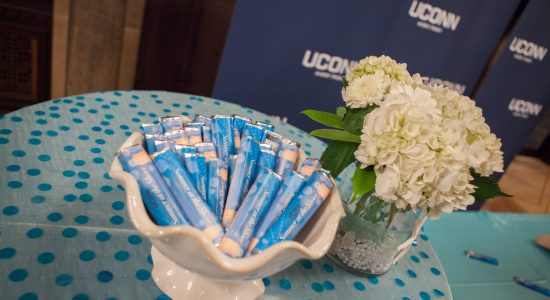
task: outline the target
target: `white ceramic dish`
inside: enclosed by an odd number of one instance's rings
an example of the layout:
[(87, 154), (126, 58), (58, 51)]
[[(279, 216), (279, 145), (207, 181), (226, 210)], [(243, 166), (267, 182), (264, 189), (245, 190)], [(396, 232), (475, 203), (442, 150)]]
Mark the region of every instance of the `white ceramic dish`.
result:
[[(295, 241), (287, 241), (276, 244), (260, 254), (244, 258), (231, 258), (220, 251), (198, 230), (189, 226), (157, 226), (149, 217), (141, 198), (138, 184), (134, 177), (123, 170), (116, 156), (109, 171), (110, 176), (123, 185), (126, 191), (127, 211), (136, 230), (152, 242), (152, 255), (154, 263), (153, 277), (157, 285), (168, 295), (174, 299), (252, 299), (263, 295), (264, 288), (261, 278), (274, 274), (290, 266), (300, 259), (319, 259), (328, 251), (337, 231), (339, 220), (345, 215), (336, 183), (328, 198), (309, 221)], [(123, 144), (121, 148), (145, 142), (141, 132), (135, 132)], [(302, 151), (299, 157), (299, 163), (307, 157)]]

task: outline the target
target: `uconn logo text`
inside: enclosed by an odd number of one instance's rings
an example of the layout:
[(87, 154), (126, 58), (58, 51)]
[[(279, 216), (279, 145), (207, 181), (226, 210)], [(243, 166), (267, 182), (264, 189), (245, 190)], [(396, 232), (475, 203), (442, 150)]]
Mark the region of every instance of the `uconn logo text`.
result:
[(306, 68), (315, 70), (314, 72), (314, 76), (340, 81), (342, 76), (349, 71), (358, 62), (349, 59), (338, 56), (320, 52), (309, 50), (305, 51), (302, 61), (302, 66)]
[(538, 103), (533, 102), (521, 99), (513, 98), (510, 102), (508, 106), (508, 110), (512, 112), (515, 117), (527, 119), (531, 116), (535, 117), (543, 110), (543, 105)]
[(460, 15), (447, 11), (443, 9), (424, 2), (415, 0), (411, 5), (408, 12), (409, 16), (413, 18), (418, 19), (417, 24), (418, 27), (438, 33), (442, 33), (444, 29), (455, 31), (457, 28), (461, 18)]
[(515, 36), (509, 46), (509, 50), (514, 53), (514, 58), (525, 62), (530, 63), (534, 60), (542, 61), (546, 54), (548, 49), (542, 46), (536, 44), (527, 40), (516, 37)]

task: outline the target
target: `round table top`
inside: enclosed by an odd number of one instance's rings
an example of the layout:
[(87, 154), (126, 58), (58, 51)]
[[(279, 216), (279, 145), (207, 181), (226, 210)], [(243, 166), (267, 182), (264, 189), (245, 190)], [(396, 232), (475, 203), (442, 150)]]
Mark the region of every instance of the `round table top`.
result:
[[(302, 131), (273, 117), (235, 104), (209, 98), (183, 94), (155, 91), (118, 91), (88, 94), (47, 101), (0, 117), (0, 252), (0, 293), (3, 299), (168, 299), (156, 286), (151, 278), (152, 260), (150, 254), (151, 244), (134, 230), (125, 210), (125, 194), (123, 188), (110, 178), (107, 171), (115, 153), (124, 140), (144, 122), (150, 122), (163, 115), (226, 114), (237, 114), (274, 124), (278, 133), (300, 142), (304, 151), (314, 157), (319, 157), (325, 147), (324, 143)], [(304, 260), (275, 275), (263, 279), (266, 287), (264, 299), (332, 299), (336, 298), (407, 299), (452, 298), (445, 273), (425, 234), (421, 234), (419, 241), (401, 261), (386, 274), (377, 278), (363, 278), (348, 273), (325, 258), (317, 261)]]

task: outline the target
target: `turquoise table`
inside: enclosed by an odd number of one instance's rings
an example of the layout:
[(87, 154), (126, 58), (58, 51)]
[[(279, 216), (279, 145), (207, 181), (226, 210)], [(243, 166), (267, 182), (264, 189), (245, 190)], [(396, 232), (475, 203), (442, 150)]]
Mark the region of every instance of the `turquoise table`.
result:
[[(550, 298), (525, 288), (512, 281), (514, 276), (521, 276), (550, 289), (550, 251), (537, 246), (534, 241), (539, 234), (550, 234), (550, 215), (483, 213), (456, 213), (445, 216), (436, 221), (428, 221), (425, 226), (425, 234), (430, 237), (430, 241), (444, 263), (454, 299), (519, 299), (523, 300), (546, 299)], [(499, 265), (495, 266), (464, 257), (465, 249), (476, 251), (496, 257), (499, 261)]]
[[(163, 115), (193, 115), (196, 111), (206, 115), (234, 113), (275, 124), (277, 132), (300, 142), (305, 152), (315, 157), (320, 155), (325, 145), (302, 131), (266, 115), (231, 103), (188, 95), (163, 92), (126, 91), (98, 93), (76, 96), (44, 102), (0, 117), (0, 299), (168, 299), (153, 283), (150, 273), (153, 263), (150, 255), (150, 243), (134, 230), (126, 214), (123, 188), (110, 179), (106, 172), (119, 145), (143, 122), (150, 122)], [(263, 280), (266, 286), (265, 299), (450, 299), (451, 295), (445, 272), (426, 235), (422, 234), (416, 245), (403, 260), (387, 274), (378, 278), (362, 278), (346, 273), (324, 258), (318, 261), (301, 261), (284, 271)], [(444, 256), (450, 255), (452, 249), (447, 249)]]

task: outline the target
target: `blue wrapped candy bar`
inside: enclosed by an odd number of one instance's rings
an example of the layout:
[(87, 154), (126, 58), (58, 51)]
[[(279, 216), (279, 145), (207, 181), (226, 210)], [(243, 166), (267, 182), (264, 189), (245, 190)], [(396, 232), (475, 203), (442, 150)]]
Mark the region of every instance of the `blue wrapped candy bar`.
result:
[(233, 115), (233, 124), (234, 132), (238, 132), (238, 135), (241, 136), (245, 125), (251, 123), (251, 119), (246, 117), (237, 115)]
[(306, 179), (310, 177), (313, 172), (317, 170), (322, 168), (322, 166), (319, 160), (311, 158), (306, 158), (301, 164), (298, 170), (298, 173), (306, 178)]
[(257, 121), (253, 124), (263, 127), (265, 131), (268, 131), (273, 132), (275, 128), (272, 124), (267, 123), (259, 121)]
[(170, 148), (170, 142), (164, 139), (159, 139), (154, 141), (155, 145), (155, 152), (158, 151), (160, 151), (166, 148)]
[(299, 144), (295, 142), (285, 138), (283, 138), (282, 142), (279, 146), (277, 154), (277, 160), (275, 168), (275, 172), (280, 175), (284, 179), (292, 171), (294, 170), (296, 162), (298, 157), (299, 151)]
[(226, 193), (227, 189), (228, 175), (228, 166), (223, 162), (220, 159), (214, 158), (209, 160), (208, 165), (208, 175), (209, 179), (208, 190), (208, 204), (219, 222), (221, 223), (225, 202)]
[(228, 182), (231, 182), (232, 174), (235, 168), (237, 160), (237, 155), (231, 155), (230, 157), (230, 161), (228, 167)]
[(334, 186), (330, 174), (325, 170), (321, 169), (314, 172), (300, 192), (290, 203), (273, 225), (269, 228), (256, 247), (252, 251), (253, 255), (265, 250), (272, 245), (281, 241), (289, 240), (293, 240), (328, 196)]
[(199, 129), (200, 133), (201, 139), (202, 140), (203, 133), (204, 123), (200, 122), (191, 122), (186, 125), (186, 128), (195, 128)]
[(148, 153), (152, 153), (156, 151), (156, 147), (155, 142), (158, 140), (164, 140), (165, 138), (163, 134), (145, 134), (145, 142), (146, 148)]
[(293, 171), (287, 177), (283, 182), (268, 210), (261, 220), (248, 247), (248, 255), (255, 248), (259, 241), (264, 235), (266, 232), (280, 216), (294, 197), (299, 193), (306, 182), (305, 178), (299, 174)]
[(188, 141), (189, 146), (190, 145), (194, 145), (202, 142), (202, 137), (200, 129), (195, 127), (187, 127), (183, 130), (185, 131), (185, 135)]
[(275, 132), (267, 131), (265, 133), (265, 138), (264, 143), (265, 143), (269, 144), (274, 152), (277, 153), (279, 148), (279, 146), (282, 142), (283, 137)]
[(206, 125), (203, 128), (203, 138), (202, 136), (203, 142), (209, 142), (209, 143), (213, 141), (212, 138), (212, 134), (211, 127)]
[(193, 122), (196, 122), (205, 124), (205, 126), (211, 126), (212, 124), (212, 119), (203, 115), (200, 114), (196, 114), (193, 120)]
[(212, 124), (211, 128), (212, 132), (212, 140), (216, 147), (217, 155), (221, 160), (227, 164), (229, 164), (229, 156), (235, 154), (234, 142), (232, 124), (232, 118), (227, 115), (217, 115), (212, 118)]
[(249, 123), (245, 125), (242, 133), (241, 140), (243, 140), (247, 137), (251, 137), (260, 142), (263, 142), (265, 137), (264, 136), (265, 130), (262, 126)]
[(267, 144), (262, 143), (261, 145), (260, 143), (260, 151), (258, 156), (256, 168), (253, 174), (252, 175), (252, 182), (254, 181), (256, 177), (262, 170), (266, 168), (273, 171), (275, 166), (276, 159), (276, 155), (275, 154), (271, 149), (271, 147)]
[(205, 156), (207, 161), (217, 157), (215, 145), (212, 143), (208, 143), (202, 142), (204, 143), (199, 143), (195, 145), (196, 149), (197, 149), (197, 153)]
[(141, 129), (144, 134), (163, 134), (164, 132), (162, 127), (160, 124), (146, 123), (142, 123), (140, 126)]
[(184, 145), (188, 144), (188, 140), (185, 134), (185, 131), (181, 129), (175, 129), (164, 134), (164, 136), (167, 140), (173, 142), (170, 144), (177, 144)]
[(174, 152), (180, 160), (181, 161), (183, 162), (184, 161), (184, 157), (186, 153), (192, 154), (196, 154), (197, 152), (196, 148), (192, 146), (184, 145), (180, 145), (176, 144), (173, 149)]
[(165, 116), (167, 117), (162, 117), (159, 119), (161, 127), (162, 127), (164, 132), (168, 132), (172, 130), (179, 129), (183, 129), (184, 126), (186, 122), (185, 122), (183, 117), (179, 116)]
[(212, 133), (211, 129), (212, 123), (212, 119), (202, 115), (198, 114), (196, 114), (193, 120), (193, 122), (205, 124), (202, 128), (202, 138), (203, 142), (212, 142)]
[(198, 154), (184, 153), (183, 158), (184, 164), (189, 175), (192, 180), (195, 187), (202, 199), (206, 201), (208, 194), (208, 173), (207, 164), (205, 156)]
[(207, 238), (217, 244), (223, 236), (223, 229), (210, 209), (205, 201), (201, 197), (195, 188), (192, 179), (181, 162), (172, 151), (166, 149), (153, 154), (153, 161), (160, 172), (165, 181), (173, 192), (176, 199), (191, 224), (203, 232)]
[(175, 225), (189, 225), (188, 221), (184, 215), (181, 208), (166, 183), (141, 144), (123, 149), (118, 155), (119, 160), (124, 170), (132, 174), (136, 179), (139, 185), (142, 199), (144, 204), (155, 223), (162, 226)]
[(235, 217), (231, 225), (227, 229), (227, 231), (220, 243), (219, 248), (231, 256), (236, 257), (242, 257), (251, 239), (257, 224), (260, 219), (269, 206), (279, 187), (281, 181), (280, 176), (268, 169), (264, 169), (258, 176), (251, 189), (244, 200)]
[(240, 142), (242, 133), (245, 126), (247, 124), (251, 123), (251, 121), (249, 118), (237, 115), (232, 116), (233, 120), (233, 124), (234, 142), (235, 148), (238, 149), (240, 148)]
[(253, 171), (255, 171), (260, 145), (258, 141), (250, 137), (247, 137), (242, 140), (241, 150), (237, 157), (236, 165), (232, 171), (229, 189), (223, 215), (223, 223), (226, 228), (229, 227), (243, 199), (248, 192), (251, 182), (251, 176)]

